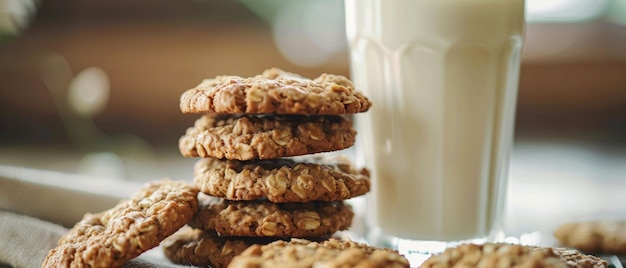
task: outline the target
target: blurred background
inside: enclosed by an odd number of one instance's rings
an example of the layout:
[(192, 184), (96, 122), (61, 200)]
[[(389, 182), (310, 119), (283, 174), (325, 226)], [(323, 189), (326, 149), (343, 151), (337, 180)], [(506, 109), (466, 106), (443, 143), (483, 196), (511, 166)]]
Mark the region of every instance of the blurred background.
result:
[[(237, 0), (196, 1), (136, 0), (87, 1), (79, 0), (0, 0), (0, 165), (14, 165), (132, 180), (146, 180), (161, 177), (190, 178), (193, 159), (185, 159), (177, 152), (178, 139), (198, 116), (180, 114), (178, 103), (180, 94), (206, 78), (222, 74), (252, 76), (269, 67), (277, 67), (310, 77), (326, 72), (349, 75), (342, 0)], [(545, 198), (534, 201), (558, 206), (570, 202), (580, 207), (580, 200), (571, 192), (556, 194), (550, 191), (577, 184), (591, 200), (599, 200), (591, 210), (595, 211), (625, 188), (626, 169), (626, 0), (527, 0), (527, 31), (522, 64), (516, 126), (516, 145), (513, 159), (511, 188), (544, 193)], [(512, 204), (523, 211), (533, 211), (514, 191)], [(536, 186), (548, 180), (555, 181), (552, 188)]]

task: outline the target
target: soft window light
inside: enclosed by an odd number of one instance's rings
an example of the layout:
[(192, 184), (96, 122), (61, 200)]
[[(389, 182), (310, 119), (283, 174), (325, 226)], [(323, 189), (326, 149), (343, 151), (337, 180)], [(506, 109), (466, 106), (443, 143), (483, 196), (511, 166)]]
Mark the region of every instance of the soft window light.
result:
[(345, 49), (345, 33), (343, 23), (343, 19), (338, 12), (342, 12), (342, 6), (340, 1), (299, 1), (286, 3), (286, 6), (279, 11), (273, 21), (273, 36), (278, 48), (285, 57), (295, 64), (302, 66), (316, 66), (324, 64), (336, 53)]
[(526, 0), (526, 14), (528, 22), (574, 22), (590, 20), (600, 16), (609, 2), (609, 0)]
[[(324, 64), (337, 53), (345, 49), (343, 30), (343, 0), (302, 0), (298, 1), (278, 0), (269, 0), (261, 2), (252, 0), (239, 0), (245, 5), (272, 25), (275, 43), (282, 54), (291, 62), (300, 66), (318, 66)], [(528, 22), (565, 23), (574, 23), (592, 20), (604, 16), (615, 23), (626, 24), (626, 0), (526, 0), (526, 15)]]

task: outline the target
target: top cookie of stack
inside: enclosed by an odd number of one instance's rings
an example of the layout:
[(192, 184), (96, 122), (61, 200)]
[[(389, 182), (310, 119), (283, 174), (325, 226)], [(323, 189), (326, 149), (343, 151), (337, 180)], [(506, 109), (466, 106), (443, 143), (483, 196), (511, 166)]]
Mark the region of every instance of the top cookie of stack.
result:
[(196, 113), (205, 114), (179, 139), (179, 148), (184, 157), (208, 157), (233, 160), (271, 159), (340, 150), (353, 146), (356, 134), (350, 121), (340, 115), (366, 112), (371, 105), (369, 99), (354, 89), (349, 79), (339, 75), (324, 74), (312, 80), (274, 68), (265, 71), (260, 75), (248, 78), (236, 76), (221, 76), (205, 80), (196, 87), (181, 94), (180, 107), (183, 113)]
[(324, 74), (312, 80), (273, 67), (254, 77), (246, 78), (235, 76), (218, 76), (213, 79), (206, 79), (195, 88), (188, 90), (181, 95), (180, 108), (184, 114), (199, 113), (254, 114), (350, 114), (368, 111), (372, 103), (361, 93), (355, 90), (350, 80), (340, 75)]

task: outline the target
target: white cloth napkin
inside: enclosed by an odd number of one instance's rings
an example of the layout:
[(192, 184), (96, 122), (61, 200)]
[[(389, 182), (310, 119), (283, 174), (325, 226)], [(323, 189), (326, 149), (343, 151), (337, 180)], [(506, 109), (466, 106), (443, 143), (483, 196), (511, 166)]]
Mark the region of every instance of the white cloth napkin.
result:
[(56, 245), (59, 238), (66, 230), (66, 229), (58, 225), (47, 222), (30, 217), (4, 211), (0, 211), (0, 242), (0, 261), (15, 267), (40, 267), (48, 251)]

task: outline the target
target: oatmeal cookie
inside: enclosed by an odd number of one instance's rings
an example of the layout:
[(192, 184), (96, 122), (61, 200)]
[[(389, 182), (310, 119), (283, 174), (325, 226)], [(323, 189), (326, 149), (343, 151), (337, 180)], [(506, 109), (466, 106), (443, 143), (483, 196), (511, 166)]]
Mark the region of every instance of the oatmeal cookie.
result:
[(452, 248), (448, 248), (442, 253), (431, 257), (424, 262), (420, 267), (426, 268), (435, 267), (439, 268), (454, 267), (533, 267), (539, 268), (543, 267), (566, 268), (570, 267), (585, 268), (600, 268), (608, 266), (607, 262), (593, 256), (585, 255), (575, 251), (570, 250), (538, 247), (499, 243), (488, 243), (483, 245), (471, 244), (465, 244)]
[(571, 267), (590, 267), (597, 268), (608, 267), (608, 263), (606, 261), (592, 255), (584, 254), (578, 251), (573, 249), (559, 248), (552, 248), (557, 255), (566, 263)]
[(575, 248), (585, 252), (611, 254), (626, 254), (626, 220), (602, 221), (594, 221), (574, 222), (566, 223), (558, 227), (554, 232), (554, 236), (562, 246)]
[(360, 92), (354, 89), (352, 82), (344, 76), (328, 74), (324, 74), (312, 80), (274, 68), (265, 71), (260, 75), (248, 78), (236, 76), (218, 76), (212, 79), (205, 80), (197, 86), (184, 92), (180, 98), (180, 109), (184, 114), (195, 113), (259, 114), (350, 114), (368, 111), (372, 103)]
[(321, 242), (314, 242), (303, 239), (292, 239), (288, 242), (284, 241), (277, 241), (264, 246), (260, 245), (254, 245), (250, 247), (241, 254), (233, 259), (228, 267), (234, 268), (241, 267), (251, 268), (258, 267), (300, 267), (304, 268), (309, 267), (366, 267), (370, 268), (381, 267), (409, 267), (409, 261), (397, 252), (389, 249), (382, 249), (373, 247), (363, 244), (345, 240), (343, 241), (332, 238), (327, 241)]
[(192, 227), (208, 230), (215, 230), (220, 236), (254, 236), (277, 237), (297, 237), (302, 238), (328, 236), (337, 231), (349, 229), (354, 215), (350, 205), (339, 202), (278, 203), (274, 203), (263, 200), (247, 201), (230, 201), (219, 198), (204, 196), (200, 210), (188, 224)]
[(222, 159), (244, 160), (261, 159), (272, 159), (289, 156), (293, 156), (341, 150), (352, 146), (355, 140), (356, 132), (352, 127), (352, 122), (341, 116), (307, 116), (299, 115), (279, 116), (269, 115), (261, 116), (239, 115), (204, 115), (196, 121), (194, 127), (189, 128), (179, 141), (179, 148), (182, 155), (188, 157), (210, 157)]
[(370, 186), (369, 172), (365, 169), (356, 170), (347, 158), (335, 157), (307, 156), (286, 159), (241, 161), (233, 160), (221, 160), (213, 158), (204, 158), (196, 162), (194, 169), (194, 183), (200, 190), (206, 194), (231, 200), (253, 200), (261, 198), (266, 198), (271, 202), (341, 201), (368, 193)]
[(164, 239), (186, 224), (197, 211), (198, 207), (197, 195), (199, 191), (194, 187), (184, 182), (165, 179), (159, 181), (148, 183), (128, 200), (122, 201), (109, 210), (94, 214), (88, 214), (62, 237), (59, 241), (59, 245), (48, 253), (42, 267), (120, 267), (129, 260), (156, 246)]
[(257, 244), (264, 245), (277, 240), (277, 238), (263, 237), (223, 237), (219, 236), (213, 231), (207, 231), (185, 227), (166, 239), (161, 244), (164, 253), (169, 260), (176, 264), (191, 265), (216, 268), (225, 267), (231, 262), (232, 258), (239, 254), (252, 245)]

